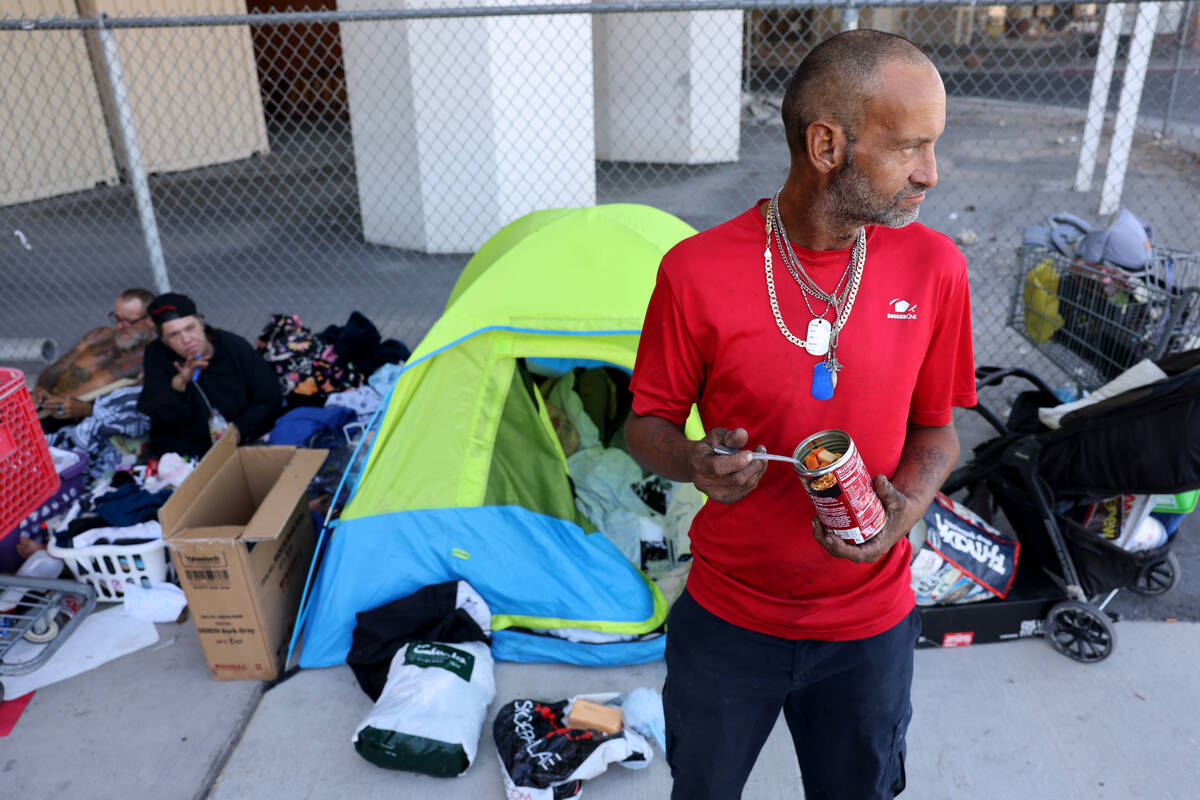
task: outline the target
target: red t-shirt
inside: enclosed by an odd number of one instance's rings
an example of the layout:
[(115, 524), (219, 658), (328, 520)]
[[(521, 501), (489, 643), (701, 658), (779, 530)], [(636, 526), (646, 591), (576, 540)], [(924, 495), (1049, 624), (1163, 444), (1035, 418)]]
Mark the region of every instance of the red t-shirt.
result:
[[(909, 421), (933, 427), (951, 422), (951, 407), (975, 404), (974, 374), (968, 279), (964, 257), (948, 238), (916, 223), (900, 229), (868, 226), (866, 262), (857, 298), (835, 351), (842, 365), (832, 400), (812, 398), (812, 370), (819, 359), (783, 338), (770, 308), (764, 269), (765, 222), (757, 206), (730, 221), (682, 241), (663, 257), (644, 324), (632, 380), (633, 411), (682, 424), (695, 402), (705, 427), (746, 428), (750, 447), (764, 445), (769, 452), (789, 455), (804, 438), (823, 429), (839, 428), (851, 435), (870, 473), (892, 476), (898, 465)], [(687, 591), (707, 610), (740, 627), (790, 639), (851, 640), (877, 635), (898, 623), (914, 606), (909, 567), (911, 547), (905, 538), (875, 564), (857, 564), (830, 556), (812, 537), (813, 506), (791, 465), (770, 461), (763, 478), (751, 493), (731, 506), (709, 501), (697, 515), (690, 530), (693, 561)], [(812, 315), (773, 243), (773, 271), (779, 307), (789, 330), (803, 340)], [(793, 247), (809, 275), (825, 291), (833, 288), (845, 270), (851, 250), (815, 251)], [(814, 311), (821, 312), (825, 303), (809, 298)]]

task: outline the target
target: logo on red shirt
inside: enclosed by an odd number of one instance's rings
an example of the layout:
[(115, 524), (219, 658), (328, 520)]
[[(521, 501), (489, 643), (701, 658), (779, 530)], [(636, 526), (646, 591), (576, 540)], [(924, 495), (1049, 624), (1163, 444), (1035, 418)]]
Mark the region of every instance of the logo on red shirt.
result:
[(909, 303), (907, 300), (896, 298), (889, 302), (889, 308), (892, 310), (885, 316), (889, 319), (917, 319), (916, 304)]

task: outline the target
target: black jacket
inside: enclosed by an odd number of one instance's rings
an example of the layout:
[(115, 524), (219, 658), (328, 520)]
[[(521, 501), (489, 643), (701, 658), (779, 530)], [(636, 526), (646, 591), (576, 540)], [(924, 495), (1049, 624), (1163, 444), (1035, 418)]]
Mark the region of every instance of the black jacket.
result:
[[(201, 372), (196, 382), (207, 396), (209, 402), (231, 423), (237, 426), (243, 442), (248, 442), (267, 432), (281, 408), (282, 396), (277, 376), (246, 340), (227, 331), (205, 327), (214, 351), (208, 367)], [(169, 382), (178, 373), (174, 363), (184, 361), (158, 339), (147, 344), (143, 361), (144, 385), (137, 408), (151, 418), (148, 449), (155, 458), (171, 451), (186, 456), (202, 456), (212, 445), (208, 429), (209, 409), (197, 387), (191, 383), (184, 392), (174, 391)]]

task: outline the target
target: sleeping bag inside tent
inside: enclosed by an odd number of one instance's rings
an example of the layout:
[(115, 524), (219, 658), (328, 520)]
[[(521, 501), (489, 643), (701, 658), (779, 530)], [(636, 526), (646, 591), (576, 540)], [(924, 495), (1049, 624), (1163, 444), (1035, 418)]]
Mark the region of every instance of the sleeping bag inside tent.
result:
[[(695, 230), (670, 214), (642, 205), (615, 204), (581, 209), (551, 209), (528, 214), (495, 234), (465, 266), (441, 316), (407, 362), (371, 430), (370, 455), (339, 519), (330, 528), (304, 597), (297, 628), (303, 668), (345, 663), (358, 615), (435, 583), (465, 579), (483, 596), (492, 611), (493, 651), (497, 659), (594, 665), (634, 664), (662, 658), (668, 597), (677, 595), (689, 566), (686, 530), (704, 498), (689, 484), (674, 484), (643, 472), (623, 450), (623, 415), (629, 410), (628, 388), (643, 317), (663, 254)], [(693, 439), (703, 434), (694, 408), (686, 430)]]

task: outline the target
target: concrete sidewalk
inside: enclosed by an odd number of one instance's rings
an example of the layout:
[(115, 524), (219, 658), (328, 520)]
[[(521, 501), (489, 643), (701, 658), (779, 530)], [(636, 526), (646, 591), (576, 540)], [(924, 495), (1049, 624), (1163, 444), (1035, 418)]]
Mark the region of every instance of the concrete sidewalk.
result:
[[(159, 644), (37, 692), (11, 734), (0, 741), (0, 784), (5, 798), (62, 798), (186, 800), (208, 796), (214, 800), (288, 800), (379, 796), (420, 800), (505, 797), (489, 726), (500, 703), (520, 696), (553, 700), (584, 692), (661, 688), (664, 664), (605, 669), (502, 663), (496, 666), (498, 692), (480, 740), (478, 760), (463, 778), (439, 779), (379, 769), (355, 754), (349, 738), (371, 705), (347, 667), (303, 671), (264, 693), (262, 682), (211, 680), (191, 622), (159, 626)], [(1195, 797), (1200, 780), (1200, 684), (1192, 678), (1200, 657), (1200, 623), (1120, 622), (1113, 656), (1091, 667), (1067, 660), (1041, 639), (916, 652), (915, 714), (909, 736), (908, 799), (959, 800), (963, 797), (1062, 799)], [(789, 736), (779, 725), (761, 755), (744, 796), (748, 800), (802, 797)], [(669, 797), (669, 772), (658, 748), (649, 768), (634, 772), (615, 766), (585, 786), (589, 800), (653, 800)]]
[[(1199, 783), (1200, 684), (1193, 679), (1194, 665), (1200, 662), (1200, 624), (1136, 622), (1117, 624), (1118, 642), (1113, 656), (1098, 665), (1084, 666), (1061, 656), (1043, 639), (916, 652), (915, 714), (909, 736), (908, 789), (903, 796), (915, 800), (959, 800), (963, 797), (1060, 799), (1195, 797)], [(305, 671), (267, 692), (209, 795), (214, 800), (323, 798), (389, 796), (414, 800), (500, 798), (505, 796), (489, 724), (499, 703), (519, 697), (558, 699), (580, 692), (630, 690), (639, 686), (660, 687), (666, 668), (660, 663), (634, 667), (603, 669), (501, 663), (496, 666), (497, 694), (481, 739), (476, 764), (461, 778), (439, 779), (378, 769), (354, 753), (349, 737), (371, 705), (346, 667)], [(747, 800), (803, 797), (789, 735), (780, 723), (760, 757), (744, 795)], [(654, 761), (646, 770), (632, 771), (615, 766), (584, 786), (588, 800), (624, 800), (669, 797), (669, 771), (657, 747)]]
[[(211, 679), (192, 621), (157, 625), (158, 643), (36, 691), (8, 736), (0, 739), (0, 796), (9, 800), (46, 800), (63, 798), (183, 800), (203, 796), (257, 705), (266, 684), (259, 681), (219, 682)], [(120, 604), (100, 604), (92, 614), (121, 614)]]

